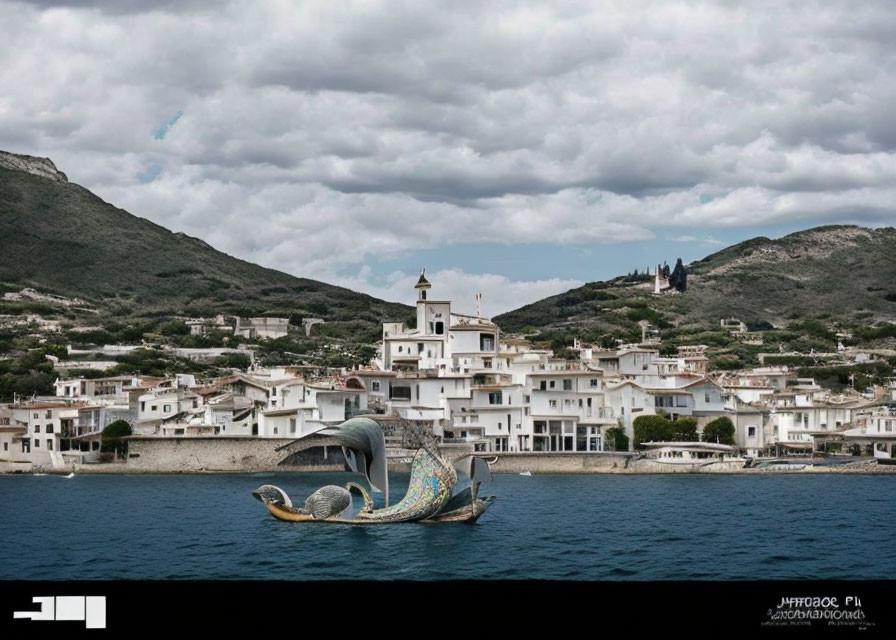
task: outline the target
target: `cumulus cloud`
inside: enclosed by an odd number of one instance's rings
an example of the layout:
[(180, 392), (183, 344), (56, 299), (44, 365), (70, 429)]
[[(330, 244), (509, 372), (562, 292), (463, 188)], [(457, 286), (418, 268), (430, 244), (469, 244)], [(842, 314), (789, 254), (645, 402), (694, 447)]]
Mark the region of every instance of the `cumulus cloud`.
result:
[[(404, 300), (404, 273), (384, 287), (369, 269), (373, 259), (447, 246), (477, 243), (583, 245), (630, 243), (666, 236), (714, 245), (711, 229), (828, 222), (893, 223), (896, 185), (896, 129), (893, 124), (896, 13), (888, 2), (810, 2), (770, 7), (764, 2), (575, 2), (552, 5), (516, 0), (491, 2), (264, 2), (48, 0), (0, 2), (0, 149), (51, 157), (70, 178), (121, 207), (243, 258), (294, 273)], [(485, 299), (517, 305), (523, 292), (556, 293), (573, 280), (560, 278), (526, 282), (512, 274), (471, 274), (461, 265), (443, 275), (487, 290)]]
[[(557, 278), (529, 281), (515, 281), (498, 274), (473, 274), (457, 268), (426, 271), (426, 278), (433, 284), (430, 299), (452, 300), (452, 311), (473, 315), (480, 311), (483, 317), (489, 318), (566, 290), (580, 286), (585, 283), (578, 280)], [(337, 284), (368, 293), (378, 297), (414, 305), (416, 298), (415, 286), (420, 273), (395, 272), (391, 274), (386, 284), (382, 286), (371, 285), (369, 269), (361, 269), (355, 276), (340, 278)], [(477, 309), (476, 293), (483, 293), (481, 303)]]
[(670, 239), (676, 242), (723, 246), (726, 244), (724, 242), (711, 237), (698, 237), (690, 235), (681, 235), (670, 238)]

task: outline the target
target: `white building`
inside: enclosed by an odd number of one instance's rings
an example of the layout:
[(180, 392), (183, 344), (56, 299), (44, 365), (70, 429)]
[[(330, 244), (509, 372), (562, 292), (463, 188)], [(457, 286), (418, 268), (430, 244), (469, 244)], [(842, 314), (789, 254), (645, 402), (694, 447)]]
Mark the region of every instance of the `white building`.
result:
[(422, 273), (415, 287), (418, 296), (417, 300), (416, 327), (412, 329), (407, 328), (401, 323), (384, 323), (381, 368), (387, 371), (395, 370), (428, 371), (463, 373), (493, 370), (497, 367), (499, 331), (497, 325), (482, 317), (452, 313), (450, 301), (434, 300), (429, 296), (431, 285)]
[(576, 345), (581, 361), (569, 361), (555, 357), (549, 349), (534, 349), (528, 341), (516, 339), (501, 343), (499, 328), (488, 319), (452, 313), (450, 301), (431, 299), (431, 285), (422, 274), (415, 288), (417, 292), (417, 328), (409, 329), (398, 323), (385, 323), (378, 370), (353, 372), (367, 387), (371, 404), (401, 418), (430, 424), (433, 434), (445, 441), (471, 442), (481, 451), (597, 452), (603, 450), (608, 428), (622, 427), (632, 441), (634, 418), (661, 410), (673, 417), (694, 416), (704, 422), (725, 412), (722, 388), (706, 378), (705, 346), (682, 347), (677, 356), (661, 358), (657, 350), (632, 345), (611, 351)]
[[(8, 440), (4, 439), (4, 444), (12, 448), (16, 443), (18, 451), (14, 451), (16, 459), (29, 461), (34, 465), (43, 467), (64, 468), (67, 464), (60, 447), (63, 431), (63, 425), (77, 420), (79, 405), (62, 402), (26, 402), (10, 405), (7, 410), (10, 424), (5, 426), (13, 427), (8, 432), (12, 438)], [(4, 453), (9, 455), (9, 450), (5, 447)]]

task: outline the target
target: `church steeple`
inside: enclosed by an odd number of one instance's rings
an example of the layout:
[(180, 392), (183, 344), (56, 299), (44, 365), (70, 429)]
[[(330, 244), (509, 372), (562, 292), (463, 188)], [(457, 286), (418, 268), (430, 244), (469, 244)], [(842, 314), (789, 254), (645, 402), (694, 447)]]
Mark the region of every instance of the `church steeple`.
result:
[(415, 288), (418, 292), (418, 301), (425, 301), (427, 298), (427, 291), (431, 288), (431, 284), (429, 282), (425, 277), (425, 267), (421, 272), (421, 274)]

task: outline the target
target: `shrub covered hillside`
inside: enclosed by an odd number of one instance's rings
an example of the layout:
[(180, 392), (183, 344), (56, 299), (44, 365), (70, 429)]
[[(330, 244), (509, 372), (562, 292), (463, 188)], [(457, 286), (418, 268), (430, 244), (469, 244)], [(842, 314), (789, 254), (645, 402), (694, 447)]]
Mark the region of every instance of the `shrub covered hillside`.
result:
[[(410, 308), (313, 280), (293, 276), (231, 257), (192, 237), (173, 232), (105, 202), (87, 190), (69, 182), (48, 160), (0, 152), (0, 294), (24, 287), (80, 299), (102, 315), (118, 317), (208, 316), (218, 313), (247, 316), (319, 317), (330, 322), (361, 324), (368, 330), (379, 330), (382, 321), (399, 321), (408, 315)], [(0, 314), (43, 312), (32, 303), (3, 303)]]
[(494, 318), (505, 331), (537, 335), (540, 340), (568, 346), (573, 337), (612, 346), (616, 340), (640, 341), (639, 321), (646, 321), (658, 328), (667, 349), (678, 343), (701, 343), (719, 347), (734, 346), (727, 331), (720, 331), (719, 320), (737, 316), (751, 331), (764, 331), (766, 347), (736, 346), (730, 364), (750, 359), (750, 352), (782, 344), (789, 349), (822, 350), (837, 348), (837, 331), (852, 333), (854, 343), (888, 345), (896, 341), (896, 270), (896, 228), (871, 229), (853, 226), (830, 226), (810, 229), (773, 240), (763, 237), (739, 243), (689, 265), (686, 291), (653, 295), (653, 275), (635, 274), (600, 282), (593, 282)]

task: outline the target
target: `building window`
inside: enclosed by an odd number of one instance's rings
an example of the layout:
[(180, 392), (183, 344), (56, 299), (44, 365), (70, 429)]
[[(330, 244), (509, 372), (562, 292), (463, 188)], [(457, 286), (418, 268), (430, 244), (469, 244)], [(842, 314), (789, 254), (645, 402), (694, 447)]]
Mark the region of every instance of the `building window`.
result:
[(549, 384), (549, 388), (552, 389), (556, 388), (555, 387), (555, 382), (554, 380), (550, 380)]
[(33, 415), (34, 420), (35, 419), (39, 419), (39, 413), (35, 412)]
[(498, 391), (499, 392), (490, 392), (488, 395), (490, 405), (502, 405), (502, 392)]
[(398, 352), (401, 353), (403, 352), (403, 348), (402, 345), (399, 345), (398, 348)]
[(752, 426), (751, 426), (749, 427), (748, 428), (748, 437), (755, 437), (756, 433), (756, 427)]
[(409, 386), (390, 386), (390, 399), (397, 400), (405, 400), (409, 401), (411, 398), (411, 390)]
[(40, 433), (40, 425), (36, 423), (34, 431), (36, 433)]
[(418, 350), (418, 354), (423, 352), (424, 348), (424, 344), (422, 343), (418, 343), (417, 346)]
[(46, 433), (54, 433), (54, 426), (53, 424), (50, 424), (46, 425)]
[(380, 383), (377, 381), (373, 381), (371, 384), (371, 390), (375, 392), (379, 392), (380, 390)]
[(711, 401), (710, 392), (707, 390), (704, 395), (704, 399), (706, 403), (710, 403)]
[(8, 451), (9, 448), (8, 443), (5, 442), (4, 445), (4, 451)]
[(169, 404), (165, 404), (167, 405), (163, 405), (163, 412), (167, 413), (171, 411), (171, 405)]
[(152, 405), (151, 408), (152, 413), (157, 411), (157, 405)]
[(494, 351), (495, 347), (494, 340), (494, 336), (490, 334), (480, 333), (480, 351)]
[(277, 388), (275, 387), (274, 386), (271, 390), (271, 394), (272, 396), (276, 396), (277, 394)]
[(594, 388), (598, 387), (598, 380), (596, 379), (590, 379), (590, 387)]
[(444, 323), (441, 321), (437, 321), (435, 324), (435, 333), (438, 335), (443, 335), (444, 333)]
[(145, 401), (141, 401), (140, 406), (140, 410), (141, 412), (145, 412)]
[(557, 406), (557, 401), (555, 400), (549, 400), (549, 407), (552, 408), (556, 408)]
[(45, 416), (46, 419), (51, 419), (52, 417), (52, 410), (47, 410)]
[(273, 434), (278, 434), (278, 427), (274, 427), (273, 430)]
[(547, 389), (547, 385), (546, 381), (542, 380), (541, 382), (540, 380), (540, 390), (545, 390)]
[(34, 441), (34, 446), (35, 448), (39, 448), (40, 447), (40, 443), (39, 439), (35, 438)]
[(47, 449), (49, 450), (53, 450), (53, 440), (51, 439), (47, 439)]
[(568, 391), (572, 390), (572, 380), (568, 379), (564, 379), (563, 382), (563, 390)]

